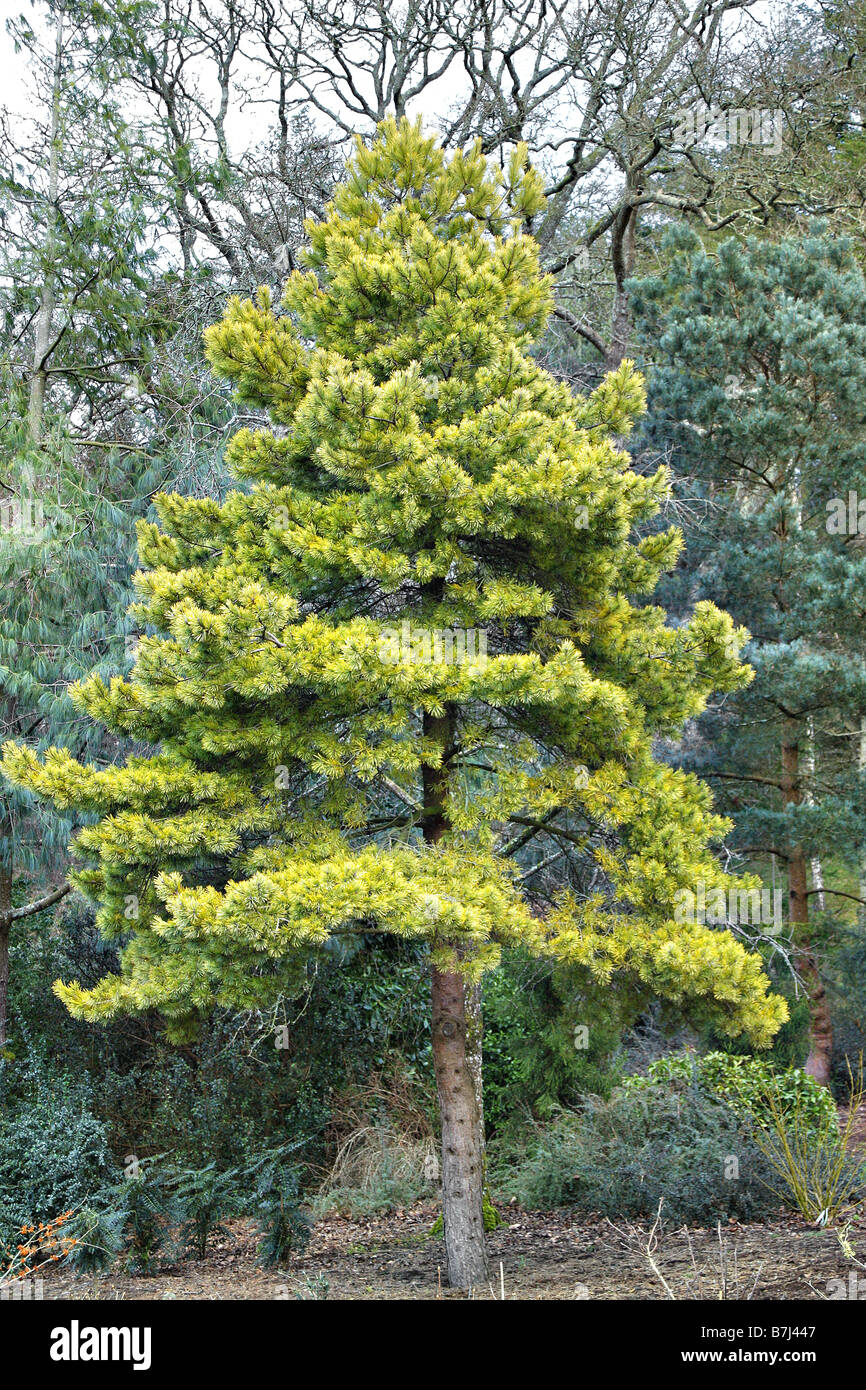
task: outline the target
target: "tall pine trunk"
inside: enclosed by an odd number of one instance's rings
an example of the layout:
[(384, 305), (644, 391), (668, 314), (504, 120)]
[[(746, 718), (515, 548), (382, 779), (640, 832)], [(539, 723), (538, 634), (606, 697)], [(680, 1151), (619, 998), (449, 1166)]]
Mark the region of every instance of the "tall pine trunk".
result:
[[(805, 803), (810, 806), (814, 805), (814, 798), (811, 790), (815, 780), (815, 748), (814, 719), (810, 716), (808, 723), (808, 738), (805, 761), (806, 765), (807, 783), (804, 795)], [(826, 905), (824, 889), (825, 888), (822, 864), (819, 855), (813, 855), (810, 862), (813, 886), (818, 910), (824, 913)]]
[(463, 976), (455, 972), (444, 973), (434, 969), (432, 973), (432, 1036), (441, 1125), (441, 1161), (443, 1216), (448, 1282), (452, 1287), (466, 1289), (487, 1283), (488, 1269), (483, 1218), (483, 1152), (481, 1126), (468, 1045), (468, 1027)]
[[(488, 1268), (483, 1216), (484, 1161), (478, 1044), (471, 1015), (481, 1011), (467, 1008), (467, 988), (462, 973), (432, 969), (432, 1045), (441, 1127), (441, 1160), (443, 1219), (448, 1284), (455, 1288), (468, 1289), (488, 1282)], [(426, 842), (435, 845), (448, 829), (447, 806), (447, 760), (452, 750), (454, 711), (449, 709), (442, 716), (424, 715), (424, 735), (444, 748), (442, 766), (423, 768), (424, 800), (423, 830)]]
[[(799, 970), (809, 997), (809, 1053), (805, 1066), (805, 1071), (825, 1086), (830, 1086), (833, 1040), (832, 1021), (825, 989), (817, 965), (809, 925), (807, 859), (802, 846), (796, 843), (789, 851), (788, 869), (789, 911), (794, 943), (798, 953)], [(786, 720), (782, 737), (782, 791), (785, 805), (798, 806), (802, 801), (802, 789), (800, 777), (800, 731), (797, 721)]]

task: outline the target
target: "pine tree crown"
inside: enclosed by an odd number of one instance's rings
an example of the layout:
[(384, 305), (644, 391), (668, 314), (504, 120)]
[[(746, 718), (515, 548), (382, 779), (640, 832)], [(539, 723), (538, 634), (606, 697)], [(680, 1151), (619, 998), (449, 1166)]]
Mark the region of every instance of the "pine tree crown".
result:
[[(254, 1008), (288, 986), (308, 956), (344, 932), (384, 931), (429, 944), (433, 961), (477, 979), (512, 944), (575, 963), (603, 979), (621, 975), (642, 999), (657, 993), (765, 1046), (787, 1013), (771, 994), (759, 960), (727, 933), (673, 919), (675, 895), (697, 883), (728, 884), (710, 847), (727, 832), (703, 784), (656, 760), (653, 740), (675, 736), (715, 690), (739, 689), (751, 676), (737, 656), (748, 634), (708, 602), (677, 628), (644, 599), (676, 559), (682, 540), (675, 528), (634, 538), (668, 493), (665, 469), (643, 477), (632, 470), (620, 442), (643, 407), (643, 384), (628, 361), (583, 399), (531, 357), (553, 303), (530, 227), (544, 202), (539, 178), (518, 146), (503, 170), (491, 169), (478, 144), (448, 156), (418, 123), (385, 121), (369, 148), (360, 141), (322, 222), (308, 224), (307, 268), (289, 276), (280, 306), (263, 287), (254, 300), (233, 299), (205, 337), (209, 360), (246, 405), (267, 411), (273, 427), (239, 430), (227, 452), (242, 486), (222, 502), (168, 495), (157, 498), (158, 525), (140, 524), (136, 619), (145, 632), (129, 679), (85, 679), (72, 696), (93, 719), (156, 750), (106, 770), (80, 764), (59, 749), (40, 760), (22, 746), (6, 745), (2, 768), (10, 780), (89, 820), (75, 838), (76, 883), (96, 901), (101, 932), (125, 940), (122, 972), (86, 990), (76, 983), (56, 987), (71, 1010), (90, 1019), (159, 1006), (176, 1037), (212, 1003)], [(526, 893), (516, 853), (537, 832), (572, 850), (578, 880), (543, 914)]]

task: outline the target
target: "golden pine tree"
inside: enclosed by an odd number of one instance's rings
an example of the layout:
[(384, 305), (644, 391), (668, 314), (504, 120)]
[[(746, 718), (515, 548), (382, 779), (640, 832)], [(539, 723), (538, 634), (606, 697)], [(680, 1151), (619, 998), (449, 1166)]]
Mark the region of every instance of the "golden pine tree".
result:
[[(255, 1008), (286, 986), (287, 973), (339, 933), (378, 930), (430, 943), (434, 1061), (440, 1097), (445, 1236), (450, 1283), (463, 1288), (485, 1277), (479, 1113), (467, 1048), (466, 989), (497, 964), (501, 945), (520, 943), (711, 1013), (720, 1027), (766, 1046), (786, 1014), (754, 958), (727, 933), (673, 920), (675, 895), (696, 882), (726, 884), (709, 846), (726, 832), (703, 785), (653, 759), (653, 736), (673, 736), (715, 689), (736, 689), (750, 677), (735, 655), (746, 634), (707, 602), (684, 627), (667, 628), (662, 610), (642, 602), (681, 547), (676, 530), (634, 543), (633, 526), (657, 511), (667, 476), (638, 477), (615, 442), (643, 406), (642, 383), (627, 363), (580, 400), (527, 355), (551, 308), (551, 291), (526, 228), (543, 203), (539, 180), (518, 148), (504, 172), (489, 169), (478, 146), (449, 157), (416, 124), (385, 122), (372, 148), (358, 147), (324, 221), (309, 226), (308, 270), (290, 276), (280, 310), (263, 289), (255, 302), (234, 300), (206, 337), (210, 360), (246, 403), (269, 410), (274, 429), (240, 430), (228, 449), (242, 487), (222, 503), (165, 495), (158, 500), (159, 526), (139, 526), (138, 620), (145, 630), (130, 680), (86, 679), (73, 696), (90, 717), (156, 749), (122, 767), (96, 770), (55, 749), (41, 763), (23, 747), (6, 745), (3, 766), (9, 780), (93, 820), (76, 834), (77, 884), (97, 901), (104, 935), (125, 939), (121, 972), (86, 990), (75, 983), (56, 986), (72, 1012), (91, 1021), (158, 1006), (175, 1037), (213, 1003)], [(584, 900), (567, 892), (545, 921), (533, 916), (514, 867), (514, 847), (541, 832), (575, 837), (603, 871), (605, 888)]]

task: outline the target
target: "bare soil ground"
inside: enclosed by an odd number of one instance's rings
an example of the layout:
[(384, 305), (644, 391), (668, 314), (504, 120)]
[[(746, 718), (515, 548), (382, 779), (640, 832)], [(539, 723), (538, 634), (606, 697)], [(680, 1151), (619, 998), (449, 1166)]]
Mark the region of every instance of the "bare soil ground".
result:
[[(866, 1273), (845, 1257), (835, 1232), (815, 1229), (791, 1215), (759, 1225), (661, 1231), (653, 1245), (648, 1227), (615, 1223), (563, 1210), (525, 1213), (510, 1208), (505, 1225), (489, 1236), (492, 1285), (474, 1292), (476, 1298), (504, 1298), (536, 1300), (658, 1300), (826, 1299), (847, 1284), (853, 1269), (866, 1295)], [(362, 1221), (337, 1218), (317, 1222), (308, 1250), (274, 1272), (256, 1266), (254, 1234), (248, 1222), (232, 1222), (228, 1236), (216, 1241), (205, 1260), (183, 1262), (146, 1278), (113, 1271), (94, 1281), (55, 1268), (45, 1278), (44, 1297), (110, 1300), (265, 1300), (284, 1299), (419, 1300), (466, 1297), (441, 1287), (444, 1262), (443, 1241), (428, 1235), (437, 1209), (425, 1203), (403, 1211)], [(866, 1218), (849, 1230), (857, 1259), (866, 1267)]]

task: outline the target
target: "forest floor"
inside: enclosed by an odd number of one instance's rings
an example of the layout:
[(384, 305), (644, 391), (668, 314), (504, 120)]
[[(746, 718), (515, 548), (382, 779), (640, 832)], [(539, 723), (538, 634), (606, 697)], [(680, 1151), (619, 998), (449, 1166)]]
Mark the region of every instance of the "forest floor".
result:
[[(845, 1256), (834, 1230), (817, 1230), (788, 1214), (771, 1223), (662, 1231), (651, 1239), (650, 1226), (576, 1215), (569, 1211), (527, 1212), (507, 1210), (505, 1224), (489, 1236), (492, 1284), (475, 1292), (476, 1297), (505, 1299), (555, 1300), (590, 1299), (627, 1300), (812, 1299), (866, 1295), (866, 1217), (849, 1231), (862, 1272)], [(257, 1267), (252, 1225), (235, 1221), (203, 1260), (185, 1261), (147, 1277), (111, 1272), (93, 1280), (57, 1269), (44, 1278), (45, 1299), (85, 1298), (104, 1300), (263, 1300), (286, 1299), (416, 1300), (466, 1297), (441, 1287), (444, 1262), (443, 1241), (428, 1235), (438, 1209), (428, 1202), (385, 1216), (359, 1220), (338, 1217), (317, 1221), (307, 1250), (276, 1272)]]
[[(662, 1227), (656, 1231), (651, 1222), (614, 1221), (565, 1209), (526, 1212), (510, 1206), (504, 1210), (504, 1224), (488, 1236), (491, 1285), (474, 1291), (473, 1297), (535, 1300), (728, 1300), (866, 1299), (866, 1212), (845, 1231), (854, 1258), (847, 1256), (834, 1229), (818, 1229), (784, 1209), (774, 1221), (741, 1225), (733, 1221), (713, 1228)], [(44, 1274), (45, 1299), (148, 1300), (273, 1300), (278, 1299), (423, 1300), (467, 1297), (444, 1287), (444, 1243), (430, 1234), (439, 1208), (429, 1201), (383, 1215), (362, 1219), (334, 1216), (316, 1221), (308, 1248), (277, 1271), (258, 1267), (253, 1222), (229, 1221), (224, 1235), (213, 1238), (205, 1259), (182, 1261), (151, 1275), (132, 1275), (116, 1269), (92, 1279), (53, 1266)], [(866, 1154), (866, 1105), (858, 1116), (854, 1144)]]

